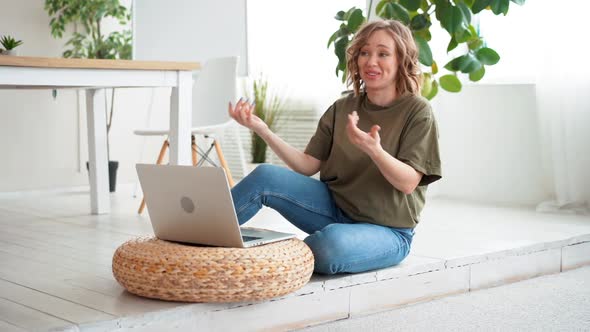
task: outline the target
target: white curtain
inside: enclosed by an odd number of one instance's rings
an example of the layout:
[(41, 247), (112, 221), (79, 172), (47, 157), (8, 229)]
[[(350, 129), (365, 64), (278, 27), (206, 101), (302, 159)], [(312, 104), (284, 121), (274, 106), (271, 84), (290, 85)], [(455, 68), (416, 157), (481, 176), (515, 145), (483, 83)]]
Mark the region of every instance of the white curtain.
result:
[(547, 0), (538, 0), (530, 3), (536, 20), (530, 33), (535, 33), (539, 49), (534, 51), (538, 56), (536, 76), (538, 106), (542, 137), (549, 161), (549, 169), (551, 173), (555, 191), (555, 200), (541, 203), (537, 209), (544, 211), (561, 211), (587, 213), (590, 200), (590, 119), (590, 68), (587, 64), (590, 47), (588, 43), (590, 31), (588, 24), (589, 2), (581, 0), (566, 0), (558, 2)]
[(553, 185), (554, 199), (538, 204), (538, 211), (581, 213), (588, 213), (590, 201), (590, 112), (590, 67), (587, 63), (590, 50), (588, 16), (590, 12), (590, 3), (583, 0), (564, 0), (559, 2), (550, 0), (529, 0), (522, 6), (517, 6), (512, 3), (507, 17), (496, 17), (489, 12), (481, 15), (481, 29), (489, 45), (500, 52), (502, 59), (498, 65), (491, 67), (484, 80), (493, 83), (504, 83), (532, 82), (536, 84), (538, 119), (531, 122), (531, 126), (539, 125), (543, 159), (542, 167), (548, 180)]

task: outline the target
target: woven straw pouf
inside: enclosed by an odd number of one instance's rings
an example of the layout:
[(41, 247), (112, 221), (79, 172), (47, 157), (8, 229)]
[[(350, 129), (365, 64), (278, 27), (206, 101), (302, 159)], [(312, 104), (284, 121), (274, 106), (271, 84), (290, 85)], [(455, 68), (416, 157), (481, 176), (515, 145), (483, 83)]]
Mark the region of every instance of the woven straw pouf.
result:
[(122, 244), (114, 254), (112, 266), (115, 279), (131, 293), (146, 297), (173, 301), (194, 302), (236, 302), (262, 300), (284, 295), (302, 287), (309, 281), (313, 271), (314, 261), (312, 252), (302, 240), (292, 239), (246, 249), (196, 246), (170, 242), (151, 237), (135, 239)]

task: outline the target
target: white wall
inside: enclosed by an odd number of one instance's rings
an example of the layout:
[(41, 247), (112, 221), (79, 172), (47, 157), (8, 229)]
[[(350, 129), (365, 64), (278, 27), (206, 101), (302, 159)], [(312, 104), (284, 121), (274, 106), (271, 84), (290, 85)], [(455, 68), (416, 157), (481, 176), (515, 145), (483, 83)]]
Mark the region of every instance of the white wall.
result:
[[(76, 95), (74, 91), (60, 91), (58, 99), (52, 100), (51, 91), (43, 90), (26, 91), (0, 90), (0, 135), (4, 143), (2, 162), (0, 162), (0, 191), (9, 191), (25, 189), (50, 187), (56, 185), (66, 185), (81, 184), (84, 180), (82, 174), (77, 172), (78, 167), (77, 158), (78, 152)], [(50, 37), (49, 19), (43, 8), (44, 0), (19, 2), (2, 0), (0, 15), (0, 35), (9, 34), (25, 42), (18, 49), (21, 55), (44, 56), (58, 56), (61, 52), (62, 42)]]
[(205, 60), (218, 57), (239, 56), (238, 73), (242, 76), (247, 76), (248, 59), (246, 9), (246, 0), (205, 1), (183, 0), (139, 0), (134, 2), (134, 59), (143, 60), (188, 61)]
[(551, 187), (542, 167), (541, 146), (539, 141), (538, 118), (535, 96), (535, 86), (531, 84), (498, 85), (488, 84), (473, 84), (465, 86), (460, 94), (443, 92), (432, 102), (440, 130), (440, 145), (443, 162), (443, 180), (433, 186), (432, 194), (475, 201), (533, 205), (551, 197)]
[(590, 167), (590, 101), (586, 96), (590, 90), (590, 67), (585, 65), (583, 54), (590, 52), (590, 44), (586, 42), (589, 30), (587, 21), (590, 3), (583, 0), (566, 0), (558, 2), (547, 0), (527, 1), (524, 6), (516, 6), (511, 3), (509, 15), (497, 17), (488, 12), (482, 16), (482, 31), (490, 46), (499, 50), (502, 57), (500, 63), (490, 68), (483, 82), (531, 82), (536, 84), (539, 125), (542, 150), (542, 165), (555, 193), (553, 204), (563, 210), (585, 203), (590, 211), (590, 175), (587, 171)]

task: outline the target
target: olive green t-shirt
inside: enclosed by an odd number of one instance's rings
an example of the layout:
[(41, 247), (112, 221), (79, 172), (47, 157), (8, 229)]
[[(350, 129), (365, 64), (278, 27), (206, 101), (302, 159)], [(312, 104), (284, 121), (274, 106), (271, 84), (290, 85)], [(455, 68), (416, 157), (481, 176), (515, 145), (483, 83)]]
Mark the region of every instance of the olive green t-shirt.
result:
[[(441, 178), (441, 166), (438, 141), (438, 131), (435, 119), (429, 103), (426, 99), (410, 94), (406, 94), (397, 98), (390, 106), (382, 107), (371, 103), (364, 92), (357, 96), (350, 95), (335, 102), (322, 116), (315, 133), (306, 147), (305, 153), (321, 160), (320, 179), (328, 185), (338, 206), (350, 218), (359, 221), (400, 228), (414, 228), (419, 221), (420, 213), (424, 206), (427, 185)], [(350, 142), (346, 133), (347, 115), (356, 110), (359, 117), (358, 128), (368, 133), (373, 125), (377, 124), (382, 128), (379, 132), (383, 149), (396, 158), (424, 174), (419, 185), (412, 193), (407, 195), (395, 188), (382, 174), (370, 157)]]

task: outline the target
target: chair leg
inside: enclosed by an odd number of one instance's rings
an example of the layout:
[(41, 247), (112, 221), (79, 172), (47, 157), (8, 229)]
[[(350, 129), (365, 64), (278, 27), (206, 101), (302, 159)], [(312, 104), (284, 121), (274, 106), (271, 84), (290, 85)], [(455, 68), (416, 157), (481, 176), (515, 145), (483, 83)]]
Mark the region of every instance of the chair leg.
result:
[(220, 162), (226, 173), (227, 178), (231, 188), (235, 185), (235, 184), (229, 168), (223, 154), (219, 143), (217, 139), (214, 139), (214, 143), (217, 155), (218, 155), (219, 159)]
[(163, 144), (160, 151), (156, 164), (161, 164), (163, 160), (167, 149), (168, 149), (169, 145), (169, 141), (166, 139)]
[(194, 135), (191, 135), (191, 142), (192, 158), (193, 166), (196, 166), (198, 161), (197, 156), (197, 149), (196, 140)]
[[(168, 149), (169, 145), (169, 141), (166, 139), (163, 144), (160, 151), (156, 164), (161, 164), (163, 160), (167, 149)], [(145, 207), (145, 198), (142, 198), (142, 200), (140, 206), (138, 210), (138, 214), (142, 214), (143, 211)]]

